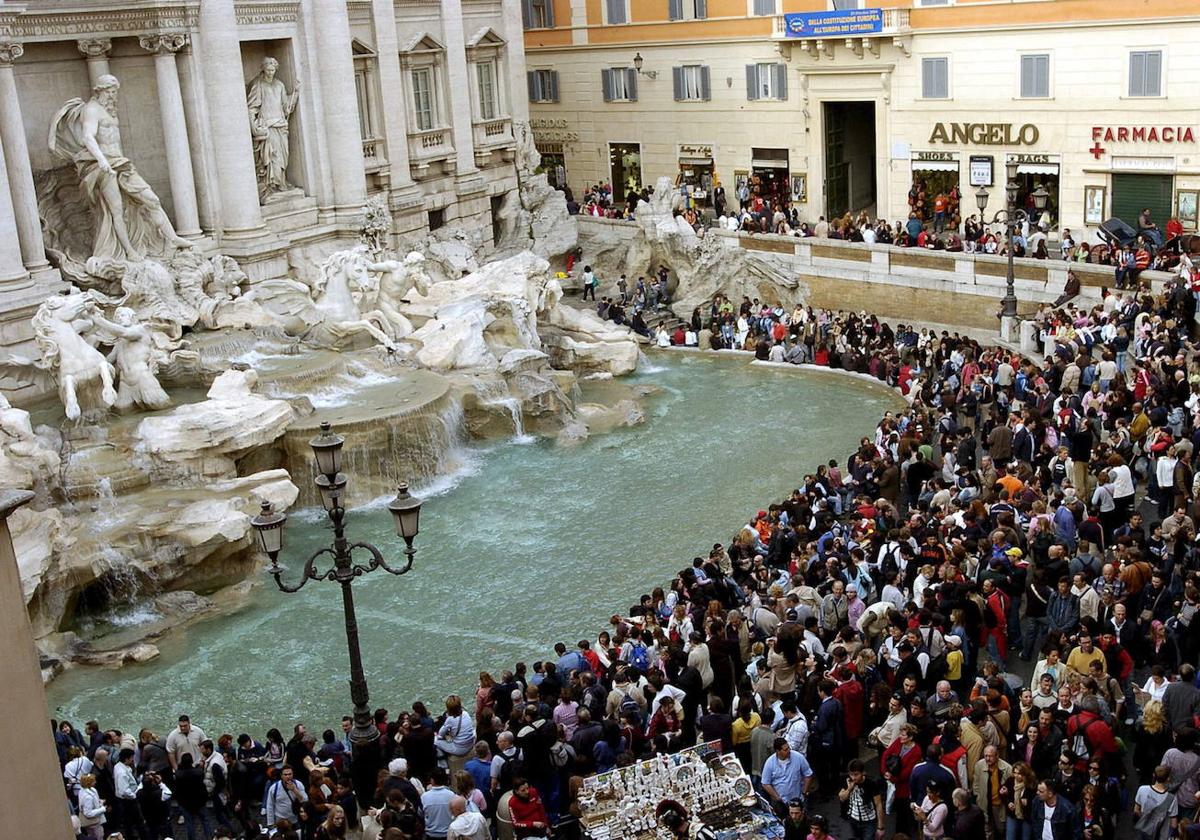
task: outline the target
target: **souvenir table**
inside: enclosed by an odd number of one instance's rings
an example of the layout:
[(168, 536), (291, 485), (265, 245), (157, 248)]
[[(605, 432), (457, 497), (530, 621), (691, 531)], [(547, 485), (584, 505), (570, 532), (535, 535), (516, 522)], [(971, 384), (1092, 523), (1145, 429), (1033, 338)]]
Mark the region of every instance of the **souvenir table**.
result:
[(671, 834), (658, 820), (666, 807), (686, 811), (693, 823), (702, 822), (716, 831), (720, 840), (772, 840), (783, 837), (782, 826), (755, 792), (752, 783), (733, 754), (720, 754), (720, 741), (698, 745), (672, 755), (656, 757), (630, 766), (587, 777), (584, 781), (579, 800), (584, 835), (592, 840), (669, 840)]

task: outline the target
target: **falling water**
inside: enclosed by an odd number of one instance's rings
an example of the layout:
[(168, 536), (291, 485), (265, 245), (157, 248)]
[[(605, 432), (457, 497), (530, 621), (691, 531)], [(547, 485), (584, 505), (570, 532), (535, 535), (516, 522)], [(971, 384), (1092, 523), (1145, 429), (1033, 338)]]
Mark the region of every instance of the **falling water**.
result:
[(482, 406), (503, 409), (510, 417), (513, 427), (513, 435), (512, 442), (517, 444), (526, 445), (536, 442), (537, 438), (526, 433), (524, 425), (522, 402), (513, 395), (507, 382), (500, 380), (481, 380), (474, 385)]
[(639, 349), (638, 353), (637, 372), (644, 374), (651, 374), (660, 373), (668, 369), (665, 365), (652, 363), (643, 351)]

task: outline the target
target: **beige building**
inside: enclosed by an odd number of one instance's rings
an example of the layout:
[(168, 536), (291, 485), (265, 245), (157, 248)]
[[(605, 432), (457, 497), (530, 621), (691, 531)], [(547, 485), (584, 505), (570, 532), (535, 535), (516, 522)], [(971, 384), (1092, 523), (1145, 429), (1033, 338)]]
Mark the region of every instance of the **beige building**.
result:
[[(1144, 206), (1160, 224), (1177, 213), (1187, 229), (1195, 230), (1200, 179), (1200, 110), (1193, 92), (1200, 79), (1200, 7), (1184, 0), (1149, 0), (1130, 18), (1122, 5), (1063, 0), (1033, 0), (1016, 4), (969, 0), (901, 0), (880, 8), (839, 0), (632, 0), (526, 0), (526, 42), (533, 131), (545, 166), (577, 192), (589, 184), (615, 182), (620, 193), (667, 176), (694, 189), (705, 204), (719, 180), (731, 205), (740, 182), (794, 204), (808, 221), (862, 209), (891, 220), (906, 217), (914, 179), (925, 187), (928, 202), (958, 186), (963, 216), (978, 212), (974, 193), (981, 184), (990, 191), (989, 216), (1003, 204), (1006, 163), (1017, 163), (1021, 205), (1039, 185), (1050, 193), (1049, 223), (1078, 232), (1114, 215), (1133, 223)], [(548, 5), (554, 10), (551, 22), (537, 11)]]
[[(71, 165), (52, 153), (47, 140), (56, 112), (71, 98), (87, 99), (98, 77), (114, 74), (121, 83), (118, 109), (124, 153), (156, 192), (176, 230), (208, 253), (221, 252), (237, 259), (253, 280), (286, 275), (296, 253), (330, 240), (355, 239), (368, 198), (385, 196), (399, 236), (419, 235), (449, 223), (489, 228), (505, 196), (515, 190), (518, 140), (528, 126), (520, 0), (199, 0), (109, 3), (32, 0), (20, 4), (0, 3), (0, 323), (0, 350), (28, 340), (28, 320), (39, 301), (62, 287), (56, 260), (77, 220), (59, 210), (79, 183)], [(277, 78), (299, 95), (288, 128), (286, 182), (291, 188), (260, 197), (246, 90), (268, 56), (278, 60)]]

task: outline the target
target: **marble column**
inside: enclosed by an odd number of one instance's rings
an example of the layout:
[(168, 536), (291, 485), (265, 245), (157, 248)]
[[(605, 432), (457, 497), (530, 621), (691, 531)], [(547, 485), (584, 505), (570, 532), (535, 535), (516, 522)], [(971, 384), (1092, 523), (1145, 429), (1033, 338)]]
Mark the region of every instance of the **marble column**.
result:
[(49, 265), (46, 257), (29, 154), (12, 63), (23, 54), (23, 47), (17, 43), (0, 43), (0, 139), (6, 151), (5, 160), (20, 248), (24, 265), (32, 271)]
[(259, 202), (249, 117), (245, 104), (246, 97), (239, 35), (234, 0), (205, 0), (200, 4), (197, 46), (205, 78), (205, 91), (210, 117), (208, 128), (215, 152), (221, 227), (226, 235), (243, 236), (266, 232)]
[(167, 163), (175, 216), (174, 223), (180, 236), (195, 237), (201, 234), (190, 148), (176, 59), (176, 53), (188, 43), (188, 36), (184, 33), (164, 33), (139, 36), (139, 45), (154, 55), (160, 112), (166, 150)]
[(326, 137), (327, 163), (332, 179), (335, 211), (354, 213), (362, 208), (366, 197), (365, 177), (348, 14), (345, 0), (309, 0), (313, 19), (320, 28), (320, 40), (312, 42), (312, 50), (315, 54), (322, 94), (322, 121)]
[(86, 58), (90, 85), (95, 86), (99, 77), (110, 72), (108, 59), (112, 49), (112, 41), (108, 38), (83, 39), (77, 42), (78, 49)]
[(505, 72), (510, 87), (506, 95), (508, 111), (515, 123), (527, 123), (529, 119), (529, 108), (523, 22), (520, 0), (503, 0), (502, 4), (503, 36), (506, 42), (505, 55)]
[[(411, 174), (406, 123), (403, 106), (404, 81), (399, 62), (399, 43), (395, 18), (394, 0), (372, 0), (372, 9), (376, 42), (380, 89), (387, 93), (380, 108), (383, 134), (385, 138), (391, 175), (391, 189), (395, 191), (404, 189), (413, 185)], [(397, 107), (388, 107), (394, 100)]]
[(457, 163), (457, 175), (461, 176), (476, 171), (474, 155), (471, 91), (473, 90), (468, 73), (469, 69), (466, 57), (461, 0), (441, 0), (442, 20), (444, 29), (448, 88), (451, 107), (452, 127)]
[(0, 707), (4, 708), (6, 733), (21, 733), (21, 760), (0, 762), (0, 808), (7, 814), (20, 814), (21, 835), (49, 840), (68, 840), (74, 836), (63, 800), (63, 781), (57, 760), (53, 738), (46, 716), (47, 704), (36, 647), (22, 592), (22, 584), (8, 519), (17, 510), (35, 497), (29, 490), (0, 490), (0, 638), (4, 638), (5, 654), (0, 659)]
[(7, 150), (0, 148), (0, 292), (8, 292), (26, 287), (32, 282), (23, 262), (15, 213), (8, 176)]

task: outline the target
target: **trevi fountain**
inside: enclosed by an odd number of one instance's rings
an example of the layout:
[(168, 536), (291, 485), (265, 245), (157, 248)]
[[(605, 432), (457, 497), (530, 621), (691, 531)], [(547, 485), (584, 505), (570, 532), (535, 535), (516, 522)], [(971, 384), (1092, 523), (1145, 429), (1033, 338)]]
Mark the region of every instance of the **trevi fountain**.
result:
[[(553, 641), (589, 637), (609, 613), (622, 611), (641, 589), (661, 583), (702, 544), (725, 537), (763, 497), (784, 491), (823, 454), (846, 451), (896, 397), (882, 389), (692, 354), (646, 359), (635, 334), (564, 300), (563, 257), (577, 245), (576, 223), (536, 167), (536, 151), (520, 148), (520, 191), (502, 210), (503, 233), (495, 247), (476, 230), (448, 228), (397, 248), (386, 204), (368, 203), (357, 241), (341, 240), (294, 255), (287, 275), (250, 281), (236, 260), (178, 237), (151, 188), (123, 154), (114, 107), (121, 83), (103, 74), (88, 101), (69, 101), (52, 120), (50, 146), (66, 165), (39, 191), (51, 254), (70, 289), (41, 302), (32, 318), (32, 351), (0, 358), (21, 399), (0, 397), (0, 487), (32, 490), (36, 500), (10, 517), (24, 595), (54, 710), (78, 720), (95, 717), (129, 728), (184, 712), (225, 727), (264, 727), (283, 718), (341, 714), (346, 666), (330, 592), (285, 596), (263, 581), (249, 523), (264, 502), (291, 515), (283, 560), (295, 559), (326, 538), (308, 442), (326, 422), (344, 436), (352, 534), (399, 553), (384, 505), (402, 482), (428, 498), (417, 575), (358, 584), (368, 677), (378, 696), (404, 699), (469, 688), (472, 670), (542, 656)], [(805, 290), (758, 257), (721, 255), (671, 219), (671, 186), (663, 181), (628, 241), (596, 244), (598, 266), (634, 274), (669, 264), (676, 298), (687, 307), (750, 276), (790, 304)], [(266, 60), (250, 96), (263, 195), (286, 190), (286, 120), (300, 93), (279, 83)]]

